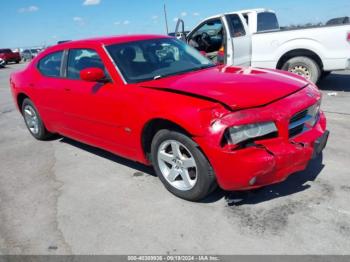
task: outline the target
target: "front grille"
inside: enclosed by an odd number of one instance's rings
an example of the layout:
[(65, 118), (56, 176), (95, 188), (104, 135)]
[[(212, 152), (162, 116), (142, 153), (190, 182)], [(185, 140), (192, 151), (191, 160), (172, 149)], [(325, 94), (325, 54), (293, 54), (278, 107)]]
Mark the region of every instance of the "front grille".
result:
[(309, 129), (317, 122), (319, 114), (319, 104), (317, 103), (312, 106), (304, 110), (299, 112), (292, 116), (289, 123), (289, 137), (291, 138), (296, 136), (308, 130)]
[(302, 133), (304, 129), (304, 125), (299, 125), (301, 126), (297, 126), (293, 128), (289, 129), (289, 137), (292, 137), (297, 136), (297, 135)]

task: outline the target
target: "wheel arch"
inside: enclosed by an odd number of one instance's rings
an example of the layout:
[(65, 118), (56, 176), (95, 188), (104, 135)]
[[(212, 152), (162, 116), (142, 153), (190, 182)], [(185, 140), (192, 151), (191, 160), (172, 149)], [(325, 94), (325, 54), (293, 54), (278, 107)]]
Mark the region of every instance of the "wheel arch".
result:
[(180, 132), (189, 136), (190, 137), (192, 137), (192, 134), (190, 132), (180, 125), (168, 119), (162, 118), (156, 118), (147, 122), (144, 126), (141, 133), (141, 143), (143, 152), (147, 160), (151, 161), (150, 152), (151, 154), (151, 147), (152, 141), (155, 135), (158, 131), (163, 129), (167, 129)]
[(30, 99), (29, 96), (24, 93), (18, 93), (16, 98), (17, 106), (19, 110), (21, 113), (22, 115), (22, 106), (23, 102), (26, 98)]
[(276, 66), (276, 69), (282, 69), (283, 65), (290, 59), (294, 57), (302, 56), (307, 57), (315, 61), (318, 65), (322, 72), (323, 70), (323, 66), (324, 66), (321, 58), (318, 54), (311, 50), (307, 49), (301, 49), (303, 48), (299, 49), (294, 49), (287, 52), (282, 55), (279, 59)]

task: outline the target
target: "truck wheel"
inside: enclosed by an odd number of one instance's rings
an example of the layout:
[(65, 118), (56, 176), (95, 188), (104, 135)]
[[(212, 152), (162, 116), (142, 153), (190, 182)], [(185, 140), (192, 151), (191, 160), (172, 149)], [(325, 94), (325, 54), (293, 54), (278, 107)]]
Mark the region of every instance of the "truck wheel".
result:
[(153, 165), (156, 173), (161, 181), (167, 189), (169, 191), (180, 198), (191, 201), (198, 201), (202, 199), (212, 192), (216, 187), (216, 182), (214, 173), (210, 163), (193, 140), (184, 134), (174, 131), (164, 129), (160, 131), (154, 136), (151, 147), (151, 153)]
[(300, 56), (301, 57), (295, 57), (290, 59), (282, 66), (282, 70), (288, 71), (302, 76), (311, 81), (315, 84), (319, 79), (321, 75), (321, 70), (318, 64), (312, 59), (308, 57), (304, 57)]
[(28, 129), (32, 136), (39, 140), (45, 140), (51, 137), (52, 133), (48, 132), (44, 125), (44, 124), (35, 106), (31, 100), (27, 98), (23, 100), (22, 107), (22, 114), (26, 125)]

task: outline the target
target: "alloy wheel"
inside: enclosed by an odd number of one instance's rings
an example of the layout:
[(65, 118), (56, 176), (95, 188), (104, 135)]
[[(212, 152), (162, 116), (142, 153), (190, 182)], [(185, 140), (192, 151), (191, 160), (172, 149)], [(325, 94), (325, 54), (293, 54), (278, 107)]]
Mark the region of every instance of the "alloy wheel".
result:
[(24, 118), (27, 125), (31, 133), (36, 134), (40, 133), (39, 132), (39, 120), (35, 110), (34, 109), (31, 105), (25, 105), (23, 112), (24, 112)]
[(179, 190), (184, 191), (191, 190), (195, 185), (197, 181), (197, 167), (196, 162), (193, 156), (190, 151), (186, 146), (179, 142), (175, 140), (166, 140), (159, 146), (157, 154), (159, 168), (162, 174), (169, 184), (175, 188)]

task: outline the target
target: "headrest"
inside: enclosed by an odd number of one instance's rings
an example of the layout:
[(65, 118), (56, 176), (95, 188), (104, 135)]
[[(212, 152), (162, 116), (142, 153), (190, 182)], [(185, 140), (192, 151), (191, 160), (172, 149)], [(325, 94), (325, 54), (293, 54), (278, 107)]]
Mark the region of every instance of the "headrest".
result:
[(123, 59), (125, 59), (129, 61), (133, 61), (134, 60), (136, 56), (136, 52), (134, 48), (130, 47), (125, 47), (127, 48), (124, 48), (121, 52)]

